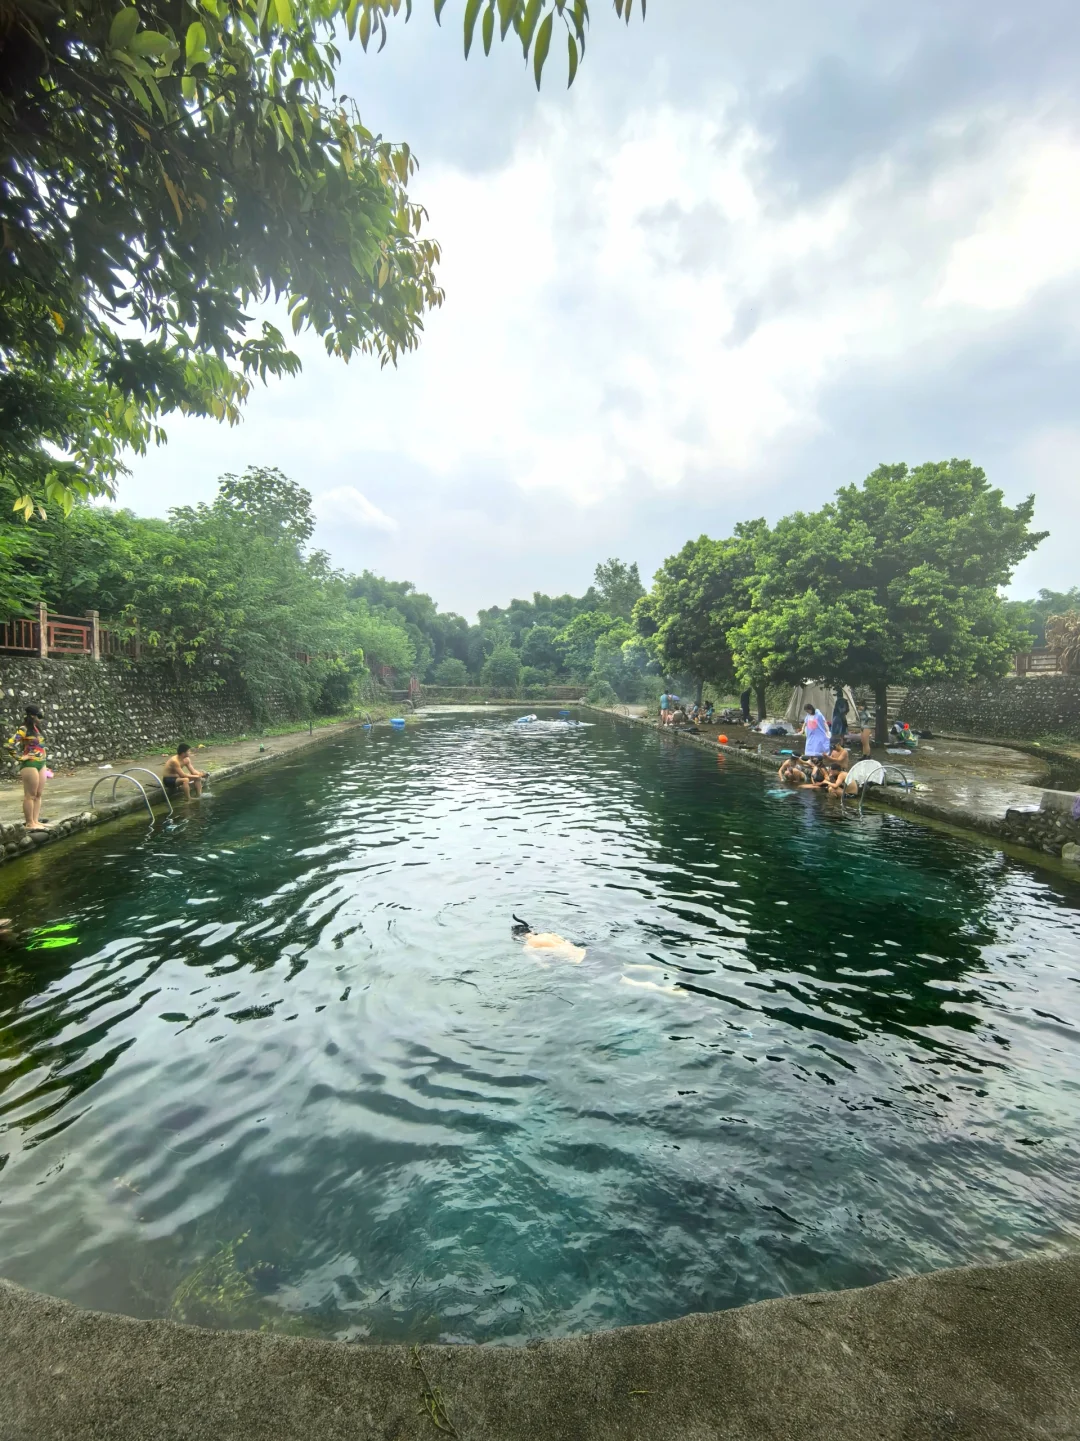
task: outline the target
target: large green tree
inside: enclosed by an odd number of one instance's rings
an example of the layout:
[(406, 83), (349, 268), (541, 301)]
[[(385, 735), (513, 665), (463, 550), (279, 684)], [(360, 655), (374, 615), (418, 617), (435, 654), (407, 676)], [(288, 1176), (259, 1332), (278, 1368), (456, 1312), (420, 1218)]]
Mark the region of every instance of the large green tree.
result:
[(628, 564), (611, 557), (608, 561), (600, 563), (595, 568), (594, 585), (600, 601), (600, 608), (614, 617), (626, 620), (631, 618), (635, 604), (645, 593), (640, 577), (637, 562)]
[(1000, 675), (1006, 671), (1019, 638), (1015, 623), (999, 594), (1017, 563), (1045, 537), (1031, 531), (1033, 496), (1011, 508), (970, 461), (955, 460), (918, 466), (882, 465), (861, 484), (841, 488), (834, 501), (812, 514), (797, 513), (782, 520), (757, 544), (751, 614), (731, 635), (735, 669), (794, 682), (810, 677), (871, 687), (876, 698), (878, 738), (884, 740), (887, 728), (886, 687), (891, 684)]
[(578, 615), (557, 634), (554, 645), (562, 658), (565, 669), (574, 680), (587, 681), (591, 674), (598, 640), (620, 623), (603, 611), (587, 611)]
[(753, 684), (758, 691), (759, 710), (763, 715), (765, 674), (756, 662), (747, 662), (744, 670), (736, 666), (730, 636), (749, 616), (757, 552), (768, 533), (764, 520), (737, 525), (733, 537), (717, 540), (704, 535), (687, 543), (677, 555), (668, 558), (655, 575), (652, 590), (636, 606), (634, 616), (637, 628), (668, 675), (692, 677), (700, 694), (706, 681), (721, 690), (737, 685)]
[[(112, 0), (0, 0), (0, 485), (25, 517), (47, 500), (67, 507), (79, 495), (108, 492), (122, 468), (124, 451), (160, 438), (160, 417), (177, 409), (234, 421), (253, 379), (294, 372), (300, 364), (280, 331), (266, 322), (253, 332), (248, 310), (269, 296), (285, 303), (294, 330), (310, 327), (342, 358), (366, 350), (389, 362), (416, 345), (424, 312), (443, 298), (435, 277), (439, 246), (420, 234), (424, 213), (407, 192), (415, 162), (407, 144), (389, 144), (366, 128), (353, 104), (335, 92), (342, 36), (385, 42), (388, 18), (411, 13), (411, 0)], [(465, 0), (465, 54), (477, 28), (485, 50), (514, 32), (539, 82), (557, 27), (565, 31), (571, 80), (585, 44), (587, 0)], [(615, 0), (616, 10), (628, 19), (632, 0)], [(437, 19), (447, 0), (433, 0)]]

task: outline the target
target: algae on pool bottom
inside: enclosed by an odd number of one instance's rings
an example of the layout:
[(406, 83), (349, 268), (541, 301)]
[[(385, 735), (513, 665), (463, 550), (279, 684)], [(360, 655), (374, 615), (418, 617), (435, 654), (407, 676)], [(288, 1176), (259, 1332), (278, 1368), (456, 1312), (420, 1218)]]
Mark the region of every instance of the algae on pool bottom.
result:
[[(337, 740), (282, 772), (262, 772), (190, 811), (177, 832), (120, 831), (33, 858), (9, 903), (16, 926), (78, 939), (67, 948), (8, 949), (0, 993), (0, 1273), (33, 1288), (130, 1314), (391, 1340), (512, 1340), (652, 1320), (788, 1292), (853, 1285), (946, 1264), (1026, 1254), (1079, 1234), (1080, 888), (889, 814), (845, 815), (815, 794), (768, 801), (769, 779), (707, 753), (617, 725), (511, 728), (502, 716), (456, 715)], [(586, 948), (580, 965), (536, 960), (511, 934), (513, 912)]]

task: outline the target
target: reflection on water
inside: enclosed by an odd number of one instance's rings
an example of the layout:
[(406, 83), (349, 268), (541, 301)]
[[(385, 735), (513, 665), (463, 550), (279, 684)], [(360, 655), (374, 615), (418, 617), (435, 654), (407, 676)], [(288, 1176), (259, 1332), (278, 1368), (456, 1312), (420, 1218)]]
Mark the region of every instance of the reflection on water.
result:
[[(39, 853), (4, 878), (18, 928), (67, 926), (77, 945), (0, 953), (0, 1271), (14, 1280), (94, 1306), (218, 1325), (266, 1325), (377, 1339), (513, 1339), (658, 1319), (798, 1290), (859, 1284), (912, 1270), (1072, 1243), (1080, 1232), (1080, 892), (984, 850), (888, 816), (843, 817), (818, 795), (768, 796), (769, 779), (702, 751), (621, 726), (510, 729), (497, 718), (453, 715), (401, 733), (358, 734), (192, 806), (187, 826), (147, 837), (139, 827)], [(511, 932), (512, 913), (587, 948), (580, 964), (528, 952)]]

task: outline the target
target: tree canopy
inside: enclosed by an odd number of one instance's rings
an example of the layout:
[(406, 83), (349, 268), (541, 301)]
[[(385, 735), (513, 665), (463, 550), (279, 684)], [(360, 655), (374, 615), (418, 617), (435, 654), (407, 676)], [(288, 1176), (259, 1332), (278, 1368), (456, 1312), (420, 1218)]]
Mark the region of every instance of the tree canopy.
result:
[[(407, 144), (387, 142), (364, 125), (354, 104), (335, 92), (342, 37), (385, 43), (388, 18), (411, 15), (411, 0), (151, 0), (124, 7), (113, 0), (0, 0), (0, 483), (24, 517), (48, 502), (67, 508), (79, 496), (111, 492), (128, 448), (139, 451), (162, 436), (161, 417), (176, 409), (235, 422), (253, 379), (296, 372), (300, 364), (280, 330), (266, 321), (253, 333), (248, 310), (268, 297), (285, 303), (293, 330), (312, 329), (335, 356), (367, 351), (391, 362), (417, 345), (425, 312), (444, 298), (435, 276), (439, 245), (421, 234), (425, 214), (407, 190), (417, 164)], [(513, 31), (539, 83), (558, 24), (566, 33), (570, 81), (583, 51), (589, 15), (586, 0), (466, 0), (463, 23), (467, 55), (478, 23), (485, 52)], [(617, 13), (629, 20), (632, 0), (614, 0)], [(434, 0), (439, 20), (447, 0)]]
[(677, 555), (666, 560), (655, 576), (652, 591), (635, 606), (635, 623), (668, 676), (687, 675), (699, 683), (708, 682), (720, 689), (731, 687), (738, 679), (729, 637), (749, 615), (751, 604), (750, 583), (755, 572), (756, 550), (767, 531), (763, 521), (737, 525), (733, 537), (719, 541), (703, 536), (687, 543)]
[[(339, 709), (371, 684), (404, 687), (412, 678), (448, 686), (545, 687), (574, 680), (590, 686), (602, 670), (624, 699), (637, 699), (649, 660), (626, 621), (595, 617), (595, 593), (512, 603), (506, 610), (494, 607), (472, 626), (406, 581), (341, 573), (310, 543), (314, 526), (310, 494), (276, 469), (250, 468), (242, 475), (223, 475), (212, 503), (174, 508), (163, 521), (78, 501), (67, 515), (59, 509), (34, 526), (0, 519), (0, 619), (28, 614), (42, 600), (53, 613), (78, 614), (94, 609), (109, 628), (140, 639), (143, 664), (162, 667), (192, 687), (213, 691), (231, 678), (246, 685), (256, 712), (271, 693), (306, 714), (313, 708)], [(535, 625), (533, 615), (562, 621), (574, 613), (588, 625), (566, 634), (573, 624)]]
[(599, 564), (595, 568), (594, 583), (602, 609), (614, 617), (630, 620), (635, 603), (646, 594), (640, 578), (637, 562), (627, 564), (617, 559), (611, 558), (607, 561)]
[(730, 540), (698, 539), (662, 565), (650, 594), (635, 607), (636, 625), (667, 669), (724, 685), (821, 679), (873, 689), (881, 728), (885, 725), (887, 685), (941, 679), (963, 680), (1003, 674), (1025, 635), (1015, 610), (999, 594), (1015, 567), (1044, 537), (1030, 530), (1033, 497), (1011, 508), (970, 461), (954, 460), (917, 466), (882, 465), (860, 485), (845, 486), (820, 511), (788, 515), (770, 529), (762, 520), (738, 526)]

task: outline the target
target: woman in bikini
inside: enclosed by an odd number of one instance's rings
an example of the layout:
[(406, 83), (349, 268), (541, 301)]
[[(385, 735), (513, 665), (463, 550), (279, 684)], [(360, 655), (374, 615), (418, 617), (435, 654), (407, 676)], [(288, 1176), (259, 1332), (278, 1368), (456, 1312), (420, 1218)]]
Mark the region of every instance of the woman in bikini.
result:
[(8, 742), (18, 764), (23, 786), (23, 811), (27, 831), (39, 831), (47, 828), (40, 818), (40, 813), (46, 777), (46, 754), (41, 725), (43, 714), (38, 705), (31, 705), (26, 708), (24, 723)]

